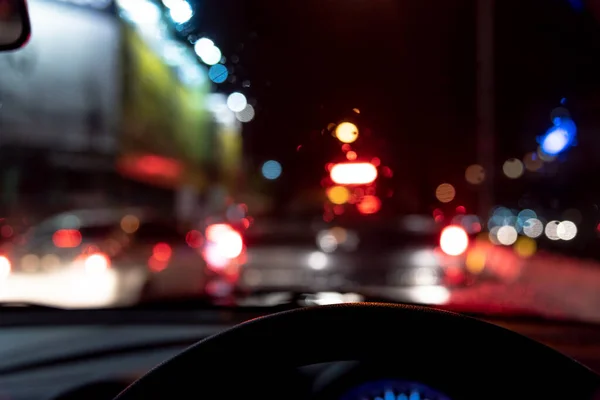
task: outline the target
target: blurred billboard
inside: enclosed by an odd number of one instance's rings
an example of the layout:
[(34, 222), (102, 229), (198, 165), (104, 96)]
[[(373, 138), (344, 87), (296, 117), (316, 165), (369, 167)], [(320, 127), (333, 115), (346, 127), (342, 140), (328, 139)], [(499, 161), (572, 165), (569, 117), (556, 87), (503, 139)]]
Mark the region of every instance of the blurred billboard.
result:
[(191, 162), (202, 162), (210, 157), (209, 135), (209, 116), (204, 105), (204, 98), (210, 87), (206, 85), (185, 85), (180, 79), (175, 70), (140, 37), (135, 30), (127, 26), (124, 29), (125, 52), (124, 61), (124, 131), (123, 142), (125, 146), (135, 144), (137, 148), (143, 148), (173, 156), (181, 157)]
[[(126, 168), (126, 173), (141, 178), (149, 168), (136, 169), (133, 160), (151, 155), (178, 162), (182, 165), (166, 170), (171, 177), (155, 176), (163, 183), (171, 182), (178, 187), (183, 182), (189, 182), (197, 186), (203, 186), (207, 180), (205, 168), (214, 162), (212, 149), (215, 132), (212, 128), (211, 117), (205, 106), (205, 97), (211, 87), (201, 81), (190, 84), (184, 80), (185, 66), (186, 61), (196, 71), (201, 71), (196, 60), (185, 59), (185, 48), (181, 48), (174, 42), (162, 42), (161, 47), (173, 46), (172, 61), (149, 43), (131, 25), (124, 25), (123, 30), (124, 47), (123, 66), (124, 88), (123, 95), (123, 126), (121, 140), (122, 161), (135, 168)], [(181, 171), (185, 176), (174, 174), (176, 170)], [(146, 178), (153, 179), (149, 174)]]

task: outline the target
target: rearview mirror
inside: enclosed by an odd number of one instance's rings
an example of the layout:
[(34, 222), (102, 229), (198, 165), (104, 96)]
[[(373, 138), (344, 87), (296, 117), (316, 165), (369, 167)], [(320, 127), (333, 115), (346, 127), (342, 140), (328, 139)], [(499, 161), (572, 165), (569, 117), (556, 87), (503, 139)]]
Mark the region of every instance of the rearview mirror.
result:
[(8, 51), (20, 48), (26, 44), (29, 38), (31, 31), (29, 17), (25, 0), (0, 0), (0, 51)]

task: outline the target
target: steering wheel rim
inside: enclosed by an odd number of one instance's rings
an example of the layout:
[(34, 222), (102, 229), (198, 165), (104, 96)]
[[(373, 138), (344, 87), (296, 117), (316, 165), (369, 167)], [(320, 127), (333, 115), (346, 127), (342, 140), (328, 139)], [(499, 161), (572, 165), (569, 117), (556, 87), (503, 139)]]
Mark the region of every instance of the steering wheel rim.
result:
[[(273, 314), (245, 322), (201, 341), (156, 367), (135, 382), (118, 396), (115, 400), (130, 400), (160, 398), (175, 398), (176, 393), (189, 395), (190, 390), (196, 390), (201, 398), (232, 397), (259, 398), (247, 393), (256, 388), (258, 376), (270, 376), (280, 371), (316, 363), (346, 360), (356, 360), (375, 365), (394, 364), (399, 359), (412, 364), (411, 369), (437, 374), (456, 375), (456, 387), (446, 379), (447, 393), (451, 398), (531, 398), (548, 398), (593, 399), (600, 386), (600, 378), (588, 368), (544, 345), (501, 327), (455, 313), (423, 307), (395, 304), (352, 303), (305, 308)], [(423, 360), (429, 360), (429, 368)]]

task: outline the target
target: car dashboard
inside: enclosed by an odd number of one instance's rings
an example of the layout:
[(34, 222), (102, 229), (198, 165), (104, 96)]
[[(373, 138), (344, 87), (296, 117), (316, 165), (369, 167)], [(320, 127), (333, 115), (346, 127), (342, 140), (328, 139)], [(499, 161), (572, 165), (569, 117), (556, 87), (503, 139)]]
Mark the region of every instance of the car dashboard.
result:
[[(251, 316), (250, 315), (233, 317), (229, 314), (227, 323), (215, 323), (221, 317), (202, 323), (184, 323), (180, 321), (156, 324), (137, 319), (107, 324), (83, 324), (1, 327), (0, 332), (0, 398), (23, 400), (111, 399), (138, 378), (163, 361), (172, 357), (199, 340), (219, 332)], [(375, 400), (428, 400), (461, 398), (457, 385), (450, 379), (439, 381), (427, 376), (411, 376), (410, 366), (402, 366), (401, 359), (392, 364), (401, 366), (392, 371), (383, 366), (365, 364), (351, 360), (305, 366), (284, 372), (285, 385), (290, 392), (283, 397), (296, 399)], [(600, 371), (600, 328), (593, 325), (556, 323), (535, 321), (491, 320), (490, 322), (500, 325), (548, 345), (574, 358), (596, 371)], [(266, 390), (273, 378), (266, 373), (261, 379)], [(482, 339), (474, 340), (474, 346), (481, 346)]]
[[(391, 377), (387, 375), (377, 377), (373, 376), (373, 371), (356, 361), (343, 361), (319, 364), (302, 367), (294, 371), (288, 371), (288, 382), (294, 385), (292, 395), (286, 395), (286, 398), (303, 399), (380, 400), (447, 400), (451, 399), (438, 388), (416, 381)], [(107, 379), (91, 382), (75, 387), (50, 398), (58, 400), (94, 399), (111, 399), (133, 382), (135, 376)], [(272, 397), (267, 394), (266, 398), (276, 397), (274, 392)]]

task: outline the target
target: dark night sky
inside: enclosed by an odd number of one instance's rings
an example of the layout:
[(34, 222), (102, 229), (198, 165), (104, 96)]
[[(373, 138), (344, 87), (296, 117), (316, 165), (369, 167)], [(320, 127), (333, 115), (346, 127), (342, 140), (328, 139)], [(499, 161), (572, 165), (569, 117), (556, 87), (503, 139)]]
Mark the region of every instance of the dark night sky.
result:
[[(468, 205), (475, 197), (464, 181), (464, 168), (477, 161), (475, 141), (475, 9), (473, 0), (433, 1), (409, 0), (310, 0), (296, 1), (266, 0), (205, 0), (198, 14), (198, 32), (214, 38), (235, 70), (237, 81), (223, 87), (224, 92), (241, 89), (241, 82), (248, 79), (253, 86), (243, 91), (257, 103), (257, 119), (243, 128), (247, 149), (255, 165), (272, 158), (282, 161), (284, 172), (279, 187), (318, 185), (325, 162), (340, 154), (334, 139), (320, 132), (328, 123), (354, 116), (363, 133), (370, 131), (355, 144), (359, 154), (375, 154), (394, 169), (396, 185), (413, 188), (421, 202), (434, 203), (433, 191), (438, 184), (447, 181), (455, 185)], [(585, 138), (585, 125), (598, 126), (589, 104), (597, 97), (600, 45), (597, 22), (585, 13), (577, 15), (566, 0), (498, 0), (497, 5), (497, 93), (497, 168), (509, 157), (521, 157), (536, 147), (535, 138), (548, 127), (550, 112), (564, 96), (573, 115), (581, 114), (580, 139)], [(586, 161), (572, 164), (569, 168), (594, 167), (587, 159), (595, 158), (592, 146), (574, 148), (578, 159), (585, 156)], [(507, 182), (499, 177), (495, 185), (500, 195), (511, 197), (523, 187), (518, 185), (507, 191), (503, 186)], [(362, 110), (359, 117), (351, 112), (355, 106)], [(239, 57), (239, 63), (232, 64), (233, 55)]]

